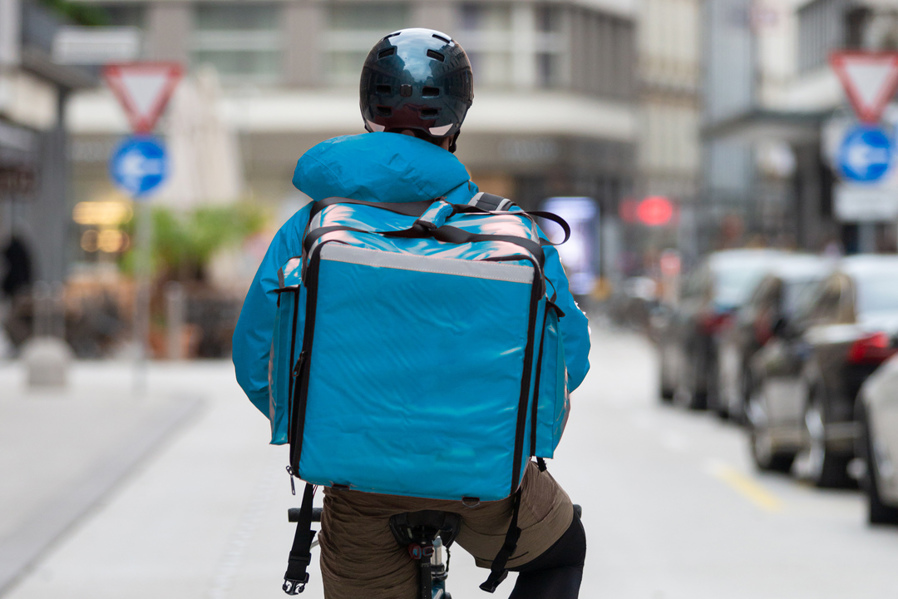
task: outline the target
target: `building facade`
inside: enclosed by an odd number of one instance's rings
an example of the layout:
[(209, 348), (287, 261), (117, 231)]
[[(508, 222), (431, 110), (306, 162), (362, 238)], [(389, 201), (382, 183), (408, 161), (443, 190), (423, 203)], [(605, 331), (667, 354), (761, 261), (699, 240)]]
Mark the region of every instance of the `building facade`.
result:
[(843, 0), (717, 0), (705, 2), (702, 25), (707, 39), (702, 136), (707, 167), (702, 182), (702, 201), (706, 207), (700, 243), (705, 250), (725, 244), (723, 224), (729, 216), (739, 220), (744, 240), (752, 234), (770, 244), (817, 250), (836, 245), (849, 252), (882, 250), (894, 246), (894, 222), (873, 219), (860, 221), (839, 216), (834, 208), (834, 190), (840, 184), (827, 134), (835, 120), (855, 120), (840, 83), (828, 60), (832, 52), (840, 50), (893, 51), (898, 47), (898, 2), (891, 0), (865, 1)]
[(643, 264), (636, 265), (639, 270), (651, 270), (657, 267), (659, 251), (689, 244), (694, 237), (700, 175), (702, 162), (699, 128), (702, 74), (702, 33), (700, 27), (701, 2), (697, 0), (644, 0), (639, 4), (638, 63), (638, 109), (640, 114), (637, 138), (638, 158), (634, 202), (653, 197), (667, 198), (674, 208), (670, 223), (648, 227), (638, 222), (631, 225), (626, 245), (640, 251)]
[(52, 39), (63, 22), (60, 18), (33, 2), (20, 0), (0, 0), (0, 250), (5, 252), (11, 247), (15, 247), (0, 270), (0, 277), (7, 281), (11, 270), (28, 271), (28, 280), (56, 283), (64, 280), (70, 255), (71, 191), (65, 106), (68, 99), (75, 90), (96, 86), (97, 78), (91, 72), (78, 68), (60, 66), (52, 61)]
[[(567, 195), (595, 197), (605, 212), (615, 213), (620, 198), (632, 193), (638, 173), (637, 12), (634, 0), (583, 0), (561, 3), (526, 0), (461, 2), (429, 0), (293, 0), (240, 2), (133, 0), (112, 4), (96, 3), (107, 12), (110, 25), (139, 27), (146, 60), (178, 61), (194, 73), (210, 64), (218, 74), (222, 90), (216, 108), (224, 124), (237, 135), (247, 198), (295, 208), (303, 198), (289, 184), (297, 157), (322, 139), (364, 131), (358, 105), (358, 79), (366, 53), (385, 32), (420, 25), (449, 33), (465, 47), (474, 67), (475, 99), (464, 125), (457, 156), (467, 165), (474, 181), (485, 190), (513, 198), (530, 209), (549, 196)], [(73, 154), (79, 202), (114, 197), (104, 165), (116, 140), (127, 132), (126, 120), (108, 90), (98, 88), (75, 96), (68, 111), (76, 141)]]

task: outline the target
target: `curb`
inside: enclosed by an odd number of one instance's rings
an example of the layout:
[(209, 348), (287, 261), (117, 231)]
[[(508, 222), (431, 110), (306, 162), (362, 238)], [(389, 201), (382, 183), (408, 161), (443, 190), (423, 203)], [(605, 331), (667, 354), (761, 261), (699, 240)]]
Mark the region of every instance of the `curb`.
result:
[(175, 432), (199, 414), (203, 402), (196, 398), (185, 398), (159, 411), (141, 430), (141, 434), (109, 452), (106, 458), (98, 462), (83, 479), (49, 502), (34, 516), (24, 521), (5, 539), (0, 544), (0, 598), (12, 589), (21, 577), (59, 540), (82, 518), (88, 514), (99, 502), (131, 473), (137, 465), (155, 452)]

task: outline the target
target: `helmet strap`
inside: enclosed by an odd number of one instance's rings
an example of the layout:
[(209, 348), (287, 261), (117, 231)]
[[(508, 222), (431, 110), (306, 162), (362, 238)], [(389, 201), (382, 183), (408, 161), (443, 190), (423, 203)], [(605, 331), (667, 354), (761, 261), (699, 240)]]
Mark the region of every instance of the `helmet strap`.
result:
[(449, 152), (454, 154), (456, 152), (457, 148), (457, 140), (459, 136), (460, 132), (460, 129), (456, 131), (456, 132), (453, 136), (450, 144), (448, 150)]

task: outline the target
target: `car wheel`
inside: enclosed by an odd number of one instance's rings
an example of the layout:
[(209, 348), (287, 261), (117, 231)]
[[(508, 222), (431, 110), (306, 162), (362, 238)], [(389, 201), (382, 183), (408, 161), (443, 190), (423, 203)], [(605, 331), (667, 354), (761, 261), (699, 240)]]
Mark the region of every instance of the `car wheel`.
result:
[(737, 402), (735, 406), (729, 406), (730, 412), (730, 418), (740, 425), (748, 425), (747, 408), (749, 399), (754, 391), (755, 382), (750, 369), (746, 367), (742, 370), (740, 385), (740, 392), (737, 398)]
[(811, 396), (806, 404), (803, 421), (805, 429), (807, 478), (816, 486), (822, 488), (841, 488), (851, 486), (852, 481), (847, 473), (847, 465), (850, 460), (849, 456), (831, 451), (826, 445), (827, 427), (826, 407), (821, 388), (816, 388), (811, 391)]
[(665, 357), (665, 348), (661, 346), (659, 353), (659, 362), (660, 366), (659, 371), (659, 395), (662, 403), (671, 403), (674, 397), (674, 388), (669, 384), (670, 376), (669, 368), (666, 365), (668, 360)]
[(769, 419), (766, 405), (760, 386), (756, 386), (745, 407), (746, 418), (749, 435), (750, 451), (754, 464), (759, 470), (786, 473), (790, 472), (795, 456), (795, 451), (782, 451), (777, 449), (770, 433)]
[(857, 446), (859, 457), (863, 459), (866, 465), (865, 473), (861, 480), (861, 486), (868, 497), (868, 523), (873, 524), (898, 524), (898, 508), (884, 504), (879, 491), (879, 475), (873, 453), (873, 441), (868, 417), (859, 399), (858, 402), (858, 419), (860, 426), (860, 438)]
[(702, 373), (705, 379), (706, 396), (705, 403), (705, 408), (719, 415), (721, 409), (721, 405), (719, 378), (719, 372), (717, 351), (713, 344), (707, 359), (707, 364)]
[(663, 379), (660, 384), (659, 395), (662, 403), (671, 403), (673, 399), (674, 395), (674, 390), (664, 384)]
[(720, 379), (721, 375), (719, 363), (719, 358), (715, 355), (711, 368), (709, 372), (710, 379), (714, 382), (709, 382), (708, 402), (717, 417), (722, 420), (729, 420), (730, 414), (722, 393), (723, 386)]
[(691, 352), (689, 356), (689, 363), (684, 384), (681, 384), (677, 391), (678, 398), (689, 410), (705, 410), (707, 407), (707, 394), (703, 391), (699, 391), (699, 382), (704, 373), (704, 365), (695, 352)]

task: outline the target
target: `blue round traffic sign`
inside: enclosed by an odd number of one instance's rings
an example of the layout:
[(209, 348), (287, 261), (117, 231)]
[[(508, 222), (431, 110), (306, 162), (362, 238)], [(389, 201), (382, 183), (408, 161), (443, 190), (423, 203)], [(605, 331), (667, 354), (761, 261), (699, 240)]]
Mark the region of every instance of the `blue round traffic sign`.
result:
[(165, 148), (161, 141), (152, 136), (132, 136), (126, 138), (114, 151), (109, 162), (109, 170), (111, 178), (116, 185), (128, 192), (136, 199), (143, 198), (164, 181), (168, 173), (168, 163)]
[(838, 155), (838, 165), (841, 176), (850, 181), (860, 183), (875, 183), (882, 179), (890, 169), (894, 152), (892, 140), (886, 131), (878, 127), (859, 125), (848, 130), (839, 148)]

